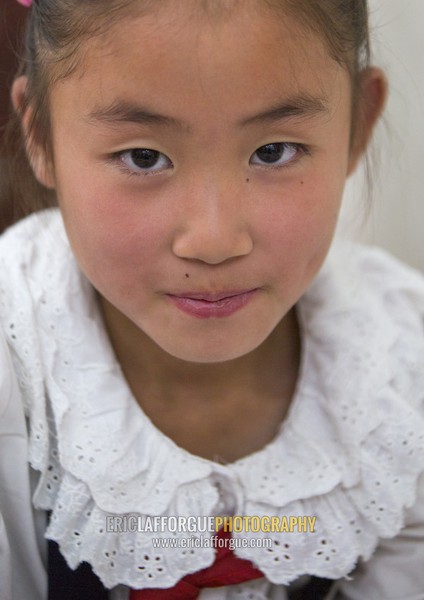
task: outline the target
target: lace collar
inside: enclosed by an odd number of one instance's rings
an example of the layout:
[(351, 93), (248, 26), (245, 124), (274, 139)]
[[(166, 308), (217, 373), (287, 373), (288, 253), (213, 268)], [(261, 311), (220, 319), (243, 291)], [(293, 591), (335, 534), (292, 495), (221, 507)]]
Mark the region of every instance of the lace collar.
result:
[[(151, 537), (170, 537), (170, 533), (115, 533), (106, 531), (106, 514), (179, 515), (205, 516), (222, 514), (230, 507), (238, 515), (277, 516), (304, 515), (317, 517), (316, 532), (258, 533), (257, 537), (272, 537), (272, 549), (240, 548), (235, 553), (254, 562), (272, 583), (287, 584), (305, 573), (336, 579), (349, 573), (359, 558), (369, 558), (380, 538), (396, 536), (402, 526), (404, 509), (414, 503), (417, 477), (424, 469), (424, 423), (418, 408), (424, 384), (422, 318), (424, 311), (424, 284), (421, 277), (380, 253), (358, 247), (338, 250), (331, 254), (313, 285), (297, 306), (303, 338), (302, 372), (290, 412), (275, 439), (258, 452), (226, 466), (188, 454), (155, 428), (133, 399), (105, 335), (93, 291), (75, 265), (58, 212), (54, 210), (29, 218), (2, 237), (1, 317), (9, 339), (30, 420), (30, 463), (41, 475), (34, 499), (34, 506), (53, 511), (46, 537), (56, 540), (72, 568), (87, 560), (108, 588), (120, 583), (135, 587), (169, 587), (185, 575), (210, 565), (213, 560), (213, 549), (153, 548)], [(10, 257), (18, 252), (21, 260), (16, 270)]]

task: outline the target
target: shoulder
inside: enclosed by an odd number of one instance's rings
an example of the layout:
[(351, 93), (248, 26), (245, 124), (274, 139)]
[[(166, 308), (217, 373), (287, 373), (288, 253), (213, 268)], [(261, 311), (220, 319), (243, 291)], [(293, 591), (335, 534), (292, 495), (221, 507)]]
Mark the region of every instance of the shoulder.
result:
[(31, 215), (7, 229), (0, 237), (0, 262), (1, 266), (0, 275), (2, 280), (7, 279), (13, 273), (23, 272), (27, 273), (28, 269), (39, 264), (47, 265), (50, 257), (61, 245), (66, 247), (66, 235), (64, 231), (63, 223), (58, 209), (49, 209)]
[(414, 269), (380, 248), (363, 246), (358, 244), (347, 245), (345, 252), (351, 252), (351, 261), (356, 269), (357, 275), (364, 286), (367, 286), (370, 291), (379, 294), (389, 305), (402, 297), (409, 300), (410, 306), (424, 314), (424, 274)]
[[(412, 373), (415, 369), (424, 372), (424, 275), (383, 250), (356, 244), (351, 244), (336, 252), (334, 258), (334, 273), (336, 281), (340, 278), (346, 287), (353, 314), (363, 315), (362, 320), (358, 317), (358, 324), (364, 326), (368, 321), (368, 328), (373, 327), (375, 334), (380, 340), (380, 352), (387, 351), (387, 361), (393, 369), (400, 368)], [(366, 338), (372, 338), (372, 333), (357, 326), (358, 334)]]
[(419, 310), (424, 311), (424, 274), (417, 270), (407, 265), (383, 249), (350, 242), (338, 242), (333, 247), (317, 279), (318, 286), (327, 284), (331, 281), (333, 286), (344, 288), (345, 296), (354, 301), (360, 297), (365, 300), (373, 297), (387, 300), (401, 294), (411, 299), (412, 304)]
[(367, 398), (366, 404), (367, 412), (373, 407), (378, 413), (381, 406), (385, 406), (382, 413), (386, 417), (396, 395), (401, 405), (414, 407), (424, 417), (424, 274), (406, 265), (383, 250), (350, 243), (335, 246), (301, 305), (300, 313), (303, 318), (310, 349), (318, 369), (323, 373), (322, 384), (328, 388), (329, 382), (333, 382), (332, 394), (347, 393), (347, 388), (351, 388), (352, 397), (362, 396)]
[(20, 322), (29, 318), (33, 310), (33, 305), (39, 303), (43, 289), (48, 288), (53, 269), (61, 271), (69, 250), (61, 217), (57, 208), (36, 213), (19, 222), (5, 231), (0, 237), (0, 326), (2, 323), (8, 342), (13, 341), (16, 333), (11, 330), (17, 327), (16, 321)]
[(75, 263), (67, 239), (59, 209), (50, 209), (29, 216), (8, 229), (0, 236), (0, 321), (9, 344), (13, 346), (16, 339), (18, 326), (24, 334), (24, 324), (29, 327), (30, 323), (35, 324), (35, 311), (40, 309), (41, 305), (46, 303), (46, 298), (54, 299), (58, 292), (58, 283), (67, 282), (67, 274)]
[(13, 358), (17, 353), (22, 355), (22, 360), (27, 353), (33, 355), (36, 347), (37, 328), (35, 315), (37, 308), (41, 305), (53, 266), (59, 260), (63, 261), (63, 244), (61, 240), (62, 222), (58, 210), (49, 210), (33, 214), (6, 230), (0, 237), (0, 328), (2, 329)]
[(323, 326), (330, 330), (342, 324), (345, 328), (351, 326), (351, 334), (361, 336), (365, 338), (371, 335), (370, 327), (389, 343), (389, 338), (398, 338), (403, 331), (408, 331), (417, 343), (420, 339), (424, 344), (424, 274), (405, 264), (382, 249), (351, 243), (337, 243), (332, 250), (317, 277), (306, 296), (306, 304), (311, 316)]
[(71, 312), (70, 306), (74, 300), (82, 303), (85, 299), (86, 287), (68, 243), (59, 209), (52, 209), (32, 215), (13, 226), (0, 236), (0, 326), (9, 348), (14, 368), (17, 375), (27, 413), (38, 397), (40, 404), (44, 394), (44, 381), (48, 373), (45, 366), (47, 357), (52, 353), (56, 345), (59, 332), (59, 325), (68, 332), (77, 329), (75, 322), (77, 318)]

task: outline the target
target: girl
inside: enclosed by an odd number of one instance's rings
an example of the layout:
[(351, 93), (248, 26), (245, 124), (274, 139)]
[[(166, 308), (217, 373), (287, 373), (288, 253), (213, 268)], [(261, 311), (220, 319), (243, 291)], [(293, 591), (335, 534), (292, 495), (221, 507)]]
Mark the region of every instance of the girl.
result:
[(1, 599), (28, 600), (63, 598), (265, 599), (310, 598), (418, 600), (424, 598), (424, 560), (423, 277), (379, 251), (353, 246), (330, 249), (345, 182), (361, 158), (385, 102), (386, 84), (383, 72), (370, 66), (366, 0), (37, 0), (29, 8), (25, 61), (11, 91), (24, 136), (17, 163), (25, 169), (25, 148), (33, 174), (15, 174), (15, 196), (20, 183), (33, 186), (31, 195), (59, 206), (34, 214), (7, 231), (0, 240), (0, 316), (4, 334), (1, 383)]

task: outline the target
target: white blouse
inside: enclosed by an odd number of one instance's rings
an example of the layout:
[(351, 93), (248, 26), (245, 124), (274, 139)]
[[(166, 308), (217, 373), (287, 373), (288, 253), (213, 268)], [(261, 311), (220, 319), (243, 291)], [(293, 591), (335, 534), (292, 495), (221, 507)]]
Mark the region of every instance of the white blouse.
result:
[[(315, 532), (255, 533), (273, 539), (271, 548), (236, 548), (235, 555), (252, 561), (266, 575), (264, 579), (201, 593), (202, 600), (285, 600), (287, 587), (306, 574), (338, 580), (329, 597), (344, 600), (424, 600), (424, 277), (379, 250), (353, 245), (335, 247), (297, 309), (302, 335), (302, 366), (291, 408), (276, 437), (261, 450), (225, 466), (187, 453), (156, 428), (133, 398), (105, 333), (94, 291), (79, 270), (70, 250), (58, 210), (50, 210), (30, 217), (5, 233), (0, 240), (0, 319), (5, 339), (0, 342), (0, 591), (0, 600), (44, 600), (46, 596), (46, 538), (57, 541), (71, 568), (86, 560), (115, 598), (124, 598), (126, 587), (170, 587), (186, 575), (211, 565), (215, 552), (207, 546), (194, 549), (153, 548), (152, 537), (170, 537), (170, 533), (107, 532), (106, 515), (183, 516), (246, 515), (283, 517), (304, 515), (316, 517)], [(53, 513), (47, 527), (45, 511)], [(171, 535), (188, 537), (185, 531)], [(234, 539), (246, 536), (235, 532)]]

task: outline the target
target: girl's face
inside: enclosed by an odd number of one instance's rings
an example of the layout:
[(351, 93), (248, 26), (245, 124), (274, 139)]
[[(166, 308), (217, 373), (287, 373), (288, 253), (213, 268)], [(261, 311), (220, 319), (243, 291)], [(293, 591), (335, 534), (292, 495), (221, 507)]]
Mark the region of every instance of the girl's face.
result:
[(194, 11), (195, 3), (187, 1), (133, 20), (120, 22), (104, 35), (85, 44), (82, 62), (75, 73), (53, 87), (51, 99), (54, 169), (51, 182), (56, 189), (70, 241), (83, 271), (103, 297), (130, 321), (134, 333), (141, 331), (172, 356), (194, 362), (224, 361), (241, 356), (260, 346), (303, 294), (323, 262), (333, 235), (345, 180), (350, 168), (351, 89), (348, 74), (330, 58), (324, 44), (287, 17), (285, 21), (263, 8), (255, 10), (256, 2), (240, 4), (224, 18)]

